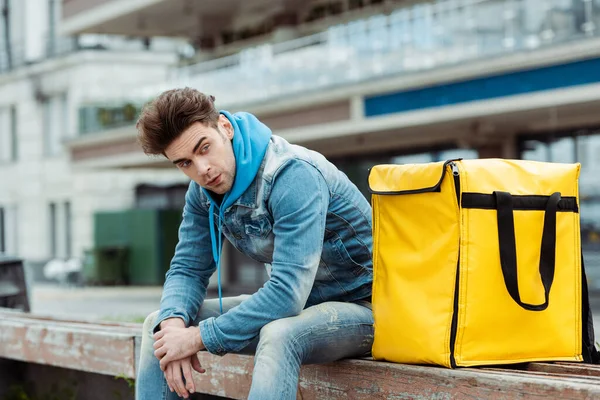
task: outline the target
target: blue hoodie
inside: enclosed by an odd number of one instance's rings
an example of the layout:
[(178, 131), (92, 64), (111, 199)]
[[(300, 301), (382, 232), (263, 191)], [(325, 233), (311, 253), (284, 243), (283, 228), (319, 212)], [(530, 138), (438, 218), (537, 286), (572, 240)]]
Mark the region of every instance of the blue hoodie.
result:
[[(222, 315), (222, 295), (220, 265), (220, 257), (222, 246), (221, 221), (224, 216), (224, 211), (236, 201), (248, 188), (254, 180), (264, 158), (272, 133), (270, 129), (252, 114), (243, 112), (232, 114), (221, 109), (220, 113), (227, 117), (234, 129), (234, 134), (232, 142), (236, 165), (236, 172), (232, 187), (224, 196), (220, 206), (215, 200), (211, 191), (201, 188), (210, 200), (210, 208), (209, 213), (212, 253), (217, 267), (220, 310)], [(218, 235), (215, 231), (214, 208), (219, 209)]]

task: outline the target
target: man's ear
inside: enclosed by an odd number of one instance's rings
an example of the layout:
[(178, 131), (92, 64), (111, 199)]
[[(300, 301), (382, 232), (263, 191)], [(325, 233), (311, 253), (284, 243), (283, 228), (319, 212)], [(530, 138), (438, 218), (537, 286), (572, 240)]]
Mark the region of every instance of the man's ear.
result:
[(234, 129), (231, 123), (227, 117), (225, 115), (221, 114), (219, 117), (219, 123), (223, 128), (226, 134), (227, 138), (231, 140), (233, 138), (234, 134)]

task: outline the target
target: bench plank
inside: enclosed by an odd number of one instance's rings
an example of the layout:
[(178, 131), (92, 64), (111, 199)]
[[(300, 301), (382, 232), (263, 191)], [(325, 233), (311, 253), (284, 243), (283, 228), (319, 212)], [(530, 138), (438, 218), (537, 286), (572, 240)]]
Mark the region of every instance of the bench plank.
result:
[(141, 324), (136, 327), (112, 325), (99, 325), (90, 323), (70, 322), (64, 322), (52, 320), (39, 320), (16, 316), (8, 318), (0, 316), (1, 321), (8, 321), (19, 322), (24, 324), (41, 325), (49, 327), (54, 327), (77, 330), (93, 331), (111, 333), (123, 333), (131, 335), (137, 335), (141, 334), (142, 328)]
[[(455, 399), (475, 398), (514, 399), (565, 398), (574, 399), (593, 399), (600, 398), (600, 385), (596, 382), (583, 379), (566, 379), (548, 374), (542, 377), (534, 374), (524, 374), (510, 370), (488, 371), (476, 368), (452, 369), (396, 364), (366, 360), (345, 360), (331, 364), (303, 366), (301, 372), (298, 397), (304, 399), (408, 399), (428, 399), (432, 398)], [(202, 351), (199, 356), (202, 365), (208, 369), (206, 374), (196, 374), (193, 379), (199, 392), (238, 399), (246, 398), (250, 388), (253, 363), (253, 357), (249, 356), (229, 354), (223, 357), (216, 356)]]
[(135, 333), (120, 332), (116, 329), (93, 329), (83, 326), (61, 326), (60, 324), (19, 318), (1, 318), (0, 323), (0, 357), (10, 359), (116, 376), (121, 375), (131, 378), (135, 378), (134, 347)]
[(0, 307), (0, 319), (21, 318), (31, 321), (41, 321), (51, 323), (64, 324), (71, 323), (83, 326), (88, 326), (92, 329), (96, 327), (109, 327), (119, 329), (124, 329), (128, 328), (141, 331), (142, 323), (126, 322), (120, 322), (106, 321), (95, 319), (89, 319), (79, 318), (75, 320), (61, 317), (60, 318), (39, 314), (33, 314), (7, 308)]
[(587, 364), (563, 363), (532, 363), (527, 365), (527, 371), (534, 371), (572, 375), (583, 376), (589, 376), (600, 377), (600, 366)]

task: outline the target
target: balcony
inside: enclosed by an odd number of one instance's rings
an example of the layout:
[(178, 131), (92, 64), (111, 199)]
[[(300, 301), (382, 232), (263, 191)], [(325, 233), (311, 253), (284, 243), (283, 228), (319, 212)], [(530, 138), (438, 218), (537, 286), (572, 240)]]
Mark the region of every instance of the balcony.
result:
[[(204, 25), (212, 20), (222, 20), (233, 13), (244, 12), (246, 3), (239, 0), (204, 0), (200, 1), (172, 0), (63, 0), (61, 33), (67, 35), (91, 33), (113, 34), (144, 37), (160, 36), (197, 37), (200, 29), (205, 29)], [(250, 5), (254, 8), (263, 6), (267, 9), (274, 6), (272, 0), (253, 0)]]
[[(190, 86), (216, 96), (219, 106), (234, 107), (292, 97), (313, 92), (324, 92), (334, 88), (438, 69), (453, 65), (466, 65), (474, 61), (502, 58), (512, 54), (528, 52), (534, 56), (536, 50), (547, 49), (567, 43), (579, 44), (598, 39), (600, 26), (600, 0), (585, 0), (577, 7), (559, 0), (499, 0), (467, 1), (442, 0), (435, 3), (418, 4), (369, 18), (332, 26), (325, 31), (314, 35), (276, 44), (267, 44), (248, 49), (231, 56), (180, 68), (174, 71), (172, 80), (143, 88), (124, 88), (120, 98), (138, 98), (140, 103), (149, 99), (168, 88)], [(100, 113), (89, 112), (81, 118), (99, 118)], [(86, 122), (81, 126), (91, 126), (95, 124)]]
[(572, 41), (579, 41), (598, 36), (600, 25), (600, 0), (595, 0), (595, 7), (577, 9), (561, 0), (489, 0), (464, 2), (445, 0), (432, 4), (420, 4), (397, 10), (390, 14), (330, 27), (326, 32), (279, 44), (267, 44), (240, 52), (236, 55), (179, 69), (177, 79), (170, 86), (191, 86), (215, 95), (221, 104), (232, 105), (269, 100), (285, 96), (294, 96), (300, 93), (320, 90), (402, 74), (406, 74), (521, 52), (531, 51)]
[(279, 41), (311, 34), (321, 31), (329, 25), (380, 13), (402, 4), (403, 0), (203, 0), (63, 0), (62, 22), (60, 30), (63, 35), (76, 35), (88, 33), (115, 34), (136, 37), (181, 37), (189, 39), (195, 46), (216, 56), (233, 54), (243, 48), (267, 42)]
[(38, 54), (25, 54), (25, 49), (24, 45), (16, 44), (6, 47), (0, 51), (0, 74), (8, 72), (20, 67), (33, 64), (45, 60), (63, 56), (87, 48), (80, 44), (76, 38), (61, 38), (47, 39), (44, 46)]

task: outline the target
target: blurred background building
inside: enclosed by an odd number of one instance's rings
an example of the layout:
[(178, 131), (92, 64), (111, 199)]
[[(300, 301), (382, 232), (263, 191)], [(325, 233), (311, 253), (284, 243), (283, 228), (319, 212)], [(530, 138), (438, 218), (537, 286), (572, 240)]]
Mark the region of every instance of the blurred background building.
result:
[[(0, 252), (15, 254), (35, 264), (54, 258), (84, 257), (85, 251), (103, 246), (110, 250), (100, 255), (116, 260), (124, 248), (137, 269), (129, 278), (133, 283), (150, 284), (160, 278), (144, 278), (142, 266), (154, 263), (152, 275), (160, 277), (167, 265), (186, 186), (184, 177), (164, 159), (146, 157), (136, 145), (134, 123), (143, 104), (167, 88), (190, 86), (215, 96), (220, 109), (252, 112), (286, 140), (320, 151), (346, 173), (366, 195), (367, 168), (378, 163), (430, 162), (449, 158), (503, 157), (545, 161), (582, 163), (580, 188), (583, 243), (592, 287), (600, 288), (600, 41), (600, 0), (196, 0), (0, 0), (3, 12), (0, 22)], [(263, 268), (227, 247), (225, 282), (230, 285), (260, 285), (265, 277)], [(160, 249), (151, 262), (140, 255)], [(142, 233), (148, 235), (144, 243), (131, 244)]]

